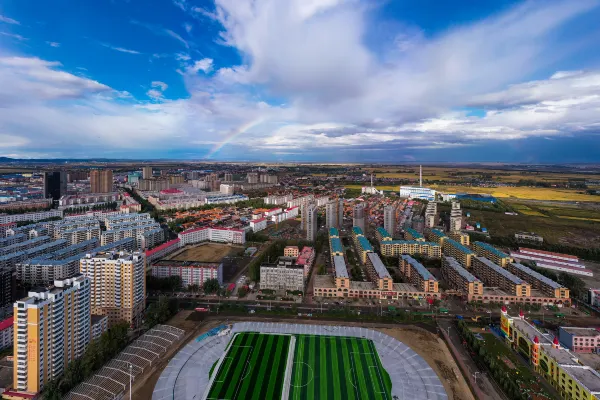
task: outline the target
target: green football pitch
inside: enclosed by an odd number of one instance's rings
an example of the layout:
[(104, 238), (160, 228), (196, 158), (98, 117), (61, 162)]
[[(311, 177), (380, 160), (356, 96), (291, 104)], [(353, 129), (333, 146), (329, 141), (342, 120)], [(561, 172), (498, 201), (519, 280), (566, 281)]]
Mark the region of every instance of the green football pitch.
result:
[(286, 372), (291, 375), (289, 395), (290, 400), (320, 399), (325, 400), (357, 400), (362, 399), (391, 400), (391, 380), (382, 365), (372, 340), (353, 337), (294, 335), (296, 339), (292, 367), (292, 371), (286, 371), (291, 335), (276, 335), (251, 332), (244, 332), (235, 336), (217, 372), (208, 395), (207, 400), (238, 400), (243, 399), (272, 400), (281, 400)]

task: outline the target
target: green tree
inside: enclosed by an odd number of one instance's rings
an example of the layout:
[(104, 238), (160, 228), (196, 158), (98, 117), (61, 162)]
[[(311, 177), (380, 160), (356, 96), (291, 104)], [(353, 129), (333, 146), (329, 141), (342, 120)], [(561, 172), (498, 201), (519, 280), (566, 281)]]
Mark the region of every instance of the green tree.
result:
[(205, 281), (203, 285), (203, 289), (205, 293), (211, 294), (215, 293), (221, 289), (220, 285), (217, 279), (209, 279)]

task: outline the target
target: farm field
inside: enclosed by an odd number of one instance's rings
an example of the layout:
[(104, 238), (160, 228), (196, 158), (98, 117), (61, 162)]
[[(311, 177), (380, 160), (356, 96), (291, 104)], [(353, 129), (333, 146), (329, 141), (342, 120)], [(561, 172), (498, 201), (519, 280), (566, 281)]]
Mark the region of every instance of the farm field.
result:
[(226, 256), (239, 253), (243, 251), (243, 249), (224, 244), (209, 243), (207, 244), (203, 244), (196, 246), (187, 248), (180, 252), (168, 258), (169, 260), (186, 261), (211, 262), (219, 262)]
[(250, 332), (244, 332), (236, 335), (223, 362), (218, 370), (206, 400), (231, 400), (242, 399), (257, 400), (280, 399), (282, 394), (286, 365), (291, 337), (290, 335), (273, 335)]
[(517, 199), (549, 200), (554, 201), (569, 201), (592, 202), (600, 202), (600, 196), (590, 195), (573, 190), (546, 188), (520, 187), (494, 187), (490, 188), (482, 187), (458, 186), (451, 185), (447, 186), (437, 185), (431, 185), (430, 187), (437, 190), (450, 193), (464, 192), (471, 193), (486, 193), (498, 198)]
[(389, 376), (382, 365), (372, 340), (352, 337), (341, 337), (298, 335), (297, 339), (289, 400), (321, 399), (356, 399), (391, 400), (391, 382)]

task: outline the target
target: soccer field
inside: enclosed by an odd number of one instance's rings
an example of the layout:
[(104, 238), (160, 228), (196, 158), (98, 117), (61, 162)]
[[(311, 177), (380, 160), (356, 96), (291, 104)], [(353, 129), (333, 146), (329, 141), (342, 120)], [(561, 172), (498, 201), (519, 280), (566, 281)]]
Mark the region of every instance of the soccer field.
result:
[(275, 335), (247, 332), (236, 335), (216, 375), (206, 400), (232, 400), (243, 399), (254, 400), (281, 399), (282, 392), (291, 335)]
[(350, 337), (298, 335), (296, 341), (296, 345), (289, 400), (322, 399), (333, 400), (374, 399), (391, 400), (391, 380), (381, 363), (373, 342), (366, 339)]

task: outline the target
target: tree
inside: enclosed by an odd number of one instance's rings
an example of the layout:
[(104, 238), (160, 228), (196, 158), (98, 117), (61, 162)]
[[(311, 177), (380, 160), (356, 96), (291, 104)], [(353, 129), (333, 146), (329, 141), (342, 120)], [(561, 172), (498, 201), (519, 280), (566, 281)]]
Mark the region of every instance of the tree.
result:
[(209, 279), (204, 282), (203, 287), (204, 292), (209, 294), (216, 293), (221, 287), (217, 279), (213, 278), (214, 279)]

